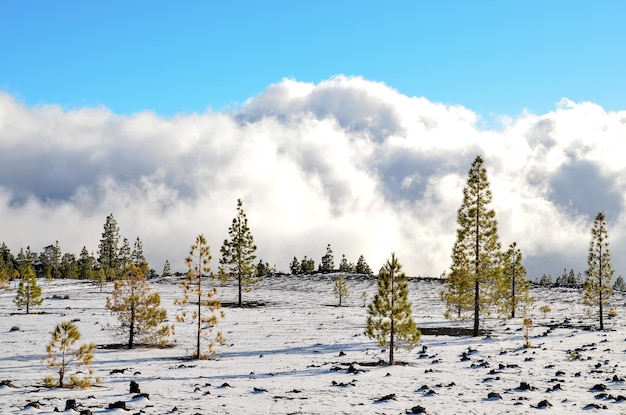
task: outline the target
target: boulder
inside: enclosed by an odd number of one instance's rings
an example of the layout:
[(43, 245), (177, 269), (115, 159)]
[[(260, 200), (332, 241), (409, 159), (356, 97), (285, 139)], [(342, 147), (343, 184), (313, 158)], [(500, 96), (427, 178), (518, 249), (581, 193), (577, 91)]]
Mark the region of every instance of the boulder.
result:
[(489, 400), (502, 400), (502, 396), (499, 393), (495, 392), (489, 392), (488, 397)]
[(134, 381), (130, 381), (130, 385), (129, 392), (131, 394), (140, 394), (141, 392), (138, 383)]
[(67, 401), (66, 399), (65, 410), (65, 411), (72, 410), (76, 411), (77, 409), (76, 399), (69, 399)]

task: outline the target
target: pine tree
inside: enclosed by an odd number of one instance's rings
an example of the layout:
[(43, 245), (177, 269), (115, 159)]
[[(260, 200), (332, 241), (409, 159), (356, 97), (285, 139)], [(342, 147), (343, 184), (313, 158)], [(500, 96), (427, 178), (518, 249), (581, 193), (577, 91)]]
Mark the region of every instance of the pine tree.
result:
[(118, 253), (119, 237), (119, 228), (112, 214), (107, 216), (99, 246), (99, 253), (98, 262), (103, 269), (106, 275), (108, 280), (113, 280), (117, 278), (121, 270)]
[(470, 317), (470, 313), (473, 309), (474, 288), (472, 284), (472, 279), (470, 275), (470, 269), (469, 262), (461, 249), (461, 244), (455, 244), (453, 250), (452, 258), (453, 258), (451, 269), (446, 278), (445, 283), (445, 288), (441, 291), (440, 296), (441, 300), (445, 303), (446, 309), (443, 316), (448, 319), (455, 319), (464, 320)]
[(355, 272), (358, 274), (362, 274), (369, 275), (373, 274), (373, 273), (370, 267), (365, 260), (364, 256), (362, 255), (361, 255), (358, 260), (356, 265)]
[(62, 256), (60, 267), (60, 273), (62, 277), (70, 279), (77, 279), (79, 276), (79, 269), (77, 260), (74, 254), (70, 253), (67, 253)]
[[(215, 330), (215, 337), (209, 340), (208, 355), (214, 355), (218, 352), (214, 346), (226, 344), (221, 332), (216, 329), (220, 319), (224, 317), (224, 313), (221, 309), (221, 304), (217, 297), (217, 287), (211, 287), (208, 291), (205, 299), (203, 299), (202, 276), (208, 276), (215, 281), (215, 276), (211, 271), (209, 264), (211, 260), (210, 250), (204, 235), (199, 235), (192, 246), (186, 262), (189, 269), (185, 278), (180, 285), (183, 291), (183, 297), (175, 300), (175, 304), (181, 306), (182, 310), (177, 316), (177, 321), (184, 322), (190, 317), (184, 307), (190, 302), (190, 295), (197, 297), (197, 308), (191, 315), (191, 319), (197, 320), (197, 338), (195, 358), (199, 359), (209, 356), (201, 353), (200, 341), (202, 333), (206, 329), (211, 335)], [(203, 315), (203, 308), (208, 312)]]
[(342, 258), (339, 265), (339, 271), (345, 273), (353, 273), (355, 272), (355, 268), (354, 264), (348, 262), (347, 257), (346, 259), (345, 254), (342, 254)]
[(519, 306), (526, 310), (532, 304), (534, 300), (530, 295), (530, 285), (529, 281), (525, 279), (526, 271), (522, 264), (522, 256), (521, 251), (514, 242), (504, 254), (502, 267), (503, 277), (500, 281), (501, 282), (498, 302), (498, 306), (501, 313), (509, 315), (515, 319), (515, 312)]
[(43, 302), (41, 289), (37, 282), (36, 275), (29, 260), (27, 260), (23, 250), (21, 250), (17, 260), (18, 260), (19, 268), (18, 270), (20, 278), (16, 296), (14, 302), (18, 308), (26, 306), (26, 314), (30, 314), (30, 307), (39, 307)]
[(543, 274), (539, 281), (538, 282), (539, 285), (544, 287), (548, 287), (552, 286), (552, 277), (548, 274)]
[(322, 257), (321, 262), (319, 267), (319, 271), (323, 273), (330, 273), (334, 271), (334, 261), (333, 252), (330, 244), (328, 244), (326, 250), (326, 254)]
[(315, 271), (315, 264), (313, 259), (308, 259), (306, 255), (302, 260), (301, 264), (301, 268), (302, 274), (313, 274)]
[(112, 295), (106, 299), (106, 308), (116, 315), (121, 325), (120, 329), (128, 339), (128, 349), (132, 349), (136, 342), (151, 344), (164, 344), (172, 329), (164, 324), (167, 316), (166, 309), (160, 307), (160, 295), (156, 292), (152, 292), (151, 288), (140, 268), (130, 264), (125, 270), (121, 278), (115, 281)]
[(78, 262), (79, 274), (79, 278), (85, 280), (95, 280), (95, 272), (94, 270), (95, 262), (94, 258), (90, 255), (85, 246), (83, 246), (80, 255)]
[[(451, 269), (453, 274), (459, 266), (454, 262), (463, 260), (462, 266), (467, 266), (467, 275), (473, 288), (474, 296), (473, 300), (474, 320), (473, 335), (478, 337), (481, 311), (490, 305), (494, 304), (497, 293), (498, 279), (502, 277), (498, 264), (501, 246), (498, 238), (495, 211), (488, 207), (492, 200), (492, 195), (482, 157), (477, 156), (469, 171), (467, 184), (463, 191), (463, 201), (457, 215), (458, 228), (456, 241), (454, 245)], [(450, 284), (460, 283), (458, 278), (448, 279), (445, 291), (453, 291), (458, 289)]]
[(224, 282), (229, 279), (236, 279), (238, 286), (238, 306), (242, 308), (242, 290), (249, 290), (251, 285), (258, 283), (262, 279), (255, 277), (255, 268), (254, 264), (256, 247), (249, 227), (246, 215), (242, 207), (242, 202), (240, 198), (237, 202), (237, 214), (228, 230), (229, 235), (229, 239), (224, 240), (220, 251), (221, 253), (219, 272), (220, 279)]
[[(93, 373), (91, 366), (93, 360), (95, 347), (95, 343), (83, 344), (77, 348), (74, 347), (81, 337), (81, 333), (73, 322), (69, 321), (64, 321), (56, 326), (52, 334), (52, 338), (50, 342), (46, 347), (47, 355), (43, 357), (44, 362), (58, 373), (58, 382), (55, 381), (53, 377), (48, 377), (44, 379), (45, 386), (52, 387), (57, 386), (61, 388), (68, 386), (85, 388), (91, 385), (91, 376)], [(70, 376), (70, 384), (66, 385), (64, 381), (67, 372), (71, 366), (75, 366), (77, 372)], [(87, 375), (84, 374), (86, 369)]]
[(333, 291), (339, 302), (337, 306), (341, 307), (343, 299), (348, 299), (349, 295), (346, 278), (340, 274), (335, 279)]
[(391, 259), (387, 261), (378, 274), (378, 290), (368, 308), (367, 326), (365, 333), (368, 337), (377, 340), (380, 346), (389, 345), (389, 365), (394, 365), (394, 351), (401, 346), (410, 350), (418, 345), (421, 334), (412, 317), (411, 305), (408, 299), (408, 284), (406, 275), (401, 270), (401, 266), (394, 254), (392, 253)]
[(608, 239), (608, 234), (605, 216), (603, 212), (599, 212), (596, 217), (592, 229), (592, 236), (589, 249), (588, 260), (588, 268), (586, 272), (587, 278), (584, 285), (584, 291), (583, 300), (585, 304), (594, 307), (598, 306), (598, 313), (600, 325), (600, 330), (604, 330), (604, 306), (608, 304), (612, 295), (612, 291), (610, 283), (613, 277), (614, 273), (611, 262), (611, 258)]
[(143, 251), (143, 245), (138, 236), (135, 241), (133, 250), (131, 254), (131, 260), (134, 265), (139, 268), (144, 275), (149, 275), (150, 269), (148, 262), (145, 257)]
[(163, 277), (171, 276), (171, 269), (170, 265), (169, 260), (166, 260), (164, 266), (162, 274)]
[(300, 264), (297, 258), (294, 256), (292, 261), (289, 266), (291, 274), (294, 275), (299, 275), (302, 273), (302, 269)]
[[(118, 255), (119, 266), (121, 271), (125, 271), (127, 267), (133, 263), (132, 258), (132, 253), (129, 242), (127, 238), (123, 238), (122, 245), (119, 250)], [(122, 274), (122, 272), (118, 273), (118, 279)]]
[(615, 291), (622, 292), (626, 292), (626, 283), (623, 277), (621, 275), (617, 277), (613, 286), (613, 290)]

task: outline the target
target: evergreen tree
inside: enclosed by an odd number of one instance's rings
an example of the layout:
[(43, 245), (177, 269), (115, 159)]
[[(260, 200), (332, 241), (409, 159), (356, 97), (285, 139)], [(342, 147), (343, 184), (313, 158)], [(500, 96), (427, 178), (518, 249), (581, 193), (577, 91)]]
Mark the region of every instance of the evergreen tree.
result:
[(139, 268), (143, 275), (149, 275), (150, 271), (149, 265), (144, 255), (143, 250), (143, 245), (138, 236), (135, 241), (133, 250), (131, 254), (131, 258), (133, 265)]
[[(133, 263), (132, 257), (132, 253), (129, 242), (127, 238), (123, 238), (122, 246), (120, 248), (118, 254), (118, 258), (120, 270), (125, 271), (127, 267)], [(122, 274), (121, 272), (117, 274), (118, 279)]]
[(237, 202), (237, 214), (228, 230), (229, 235), (229, 239), (224, 240), (220, 251), (221, 253), (219, 272), (220, 279), (224, 282), (229, 279), (236, 279), (238, 286), (238, 306), (242, 308), (242, 292), (244, 289), (248, 290), (251, 285), (258, 283), (262, 279), (255, 277), (255, 268), (254, 264), (256, 247), (249, 227), (246, 215), (242, 207), (242, 202), (240, 198)]
[(19, 273), (19, 278), (20, 278), (16, 296), (14, 302), (18, 308), (26, 307), (26, 314), (30, 314), (30, 307), (39, 307), (43, 302), (42, 293), (39, 285), (37, 285), (36, 275), (30, 262), (26, 258), (22, 249), (18, 255)]
[[(85, 388), (91, 385), (91, 376), (93, 373), (91, 366), (93, 360), (95, 347), (95, 343), (83, 344), (77, 348), (74, 347), (81, 337), (81, 333), (73, 322), (69, 321), (64, 321), (56, 326), (52, 334), (52, 338), (50, 342), (46, 347), (46, 355), (43, 360), (54, 370), (58, 372), (58, 382), (51, 377), (44, 378), (44, 382), (46, 386), (51, 387), (57, 386), (63, 388), (67, 386), (64, 381), (66, 373), (72, 365), (76, 367), (76, 373), (70, 376), (70, 387), (78, 387)], [(83, 368), (87, 369), (87, 374), (86, 376)]]
[(257, 278), (261, 278), (266, 276), (270, 276), (276, 273), (276, 272), (275, 268), (270, 266), (268, 262), (264, 262), (260, 259), (257, 265), (256, 264), (256, 269), (255, 274)]
[(162, 276), (166, 277), (172, 275), (169, 260), (166, 260), (164, 266), (162, 274)]
[(121, 270), (118, 253), (119, 237), (119, 228), (112, 214), (107, 216), (99, 246), (99, 253), (98, 262), (103, 269), (106, 275), (108, 280), (112, 280), (116, 279)]
[(75, 254), (67, 253), (62, 256), (60, 267), (60, 275), (65, 278), (72, 279), (77, 279), (80, 273), (78, 263)]
[(302, 273), (302, 269), (300, 263), (296, 257), (294, 256), (292, 261), (289, 266), (291, 274), (294, 275), (299, 275)]
[(368, 308), (367, 326), (365, 333), (368, 337), (377, 340), (380, 346), (389, 345), (389, 365), (394, 365), (394, 351), (401, 346), (410, 350), (418, 345), (421, 334), (412, 317), (411, 305), (408, 299), (408, 284), (406, 275), (401, 270), (401, 266), (394, 254), (392, 253), (391, 259), (387, 261), (378, 274), (378, 290)]
[(326, 250), (326, 254), (322, 257), (321, 262), (319, 267), (319, 271), (323, 273), (330, 273), (334, 271), (334, 261), (333, 252), (330, 244), (328, 244)]
[[(183, 291), (183, 297), (175, 300), (175, 304), (181, 306), (182, 310), (177, 316), (178, 322), (184, 322), (190, 317), (184, 307), (190, 302), (190, 295), (197, 297), (197, 308), (191, 315), (191, 319), (197, 320), (197, 338), (195, 358), (199, 359), (209, 356), (201, 353), (200, 341), (202, 333), (206, 330), (212, 335), (215, 330), (215, 337), (209, 340), (209, 346), (208, 355), (214, 355), (218, 352), (214, 346), (226, 344), (221, 332), (216, 329), (220, 319), (224, 317), (224, 313), (221, 309), (221, 304), (217, 296), (217, 287), (211, 287), (208, 291), (205, 299), (203, 299), (202, 276), (209, 276), (213, 281), (215, 277), (211, 270), (209, 265), (211, 258), (210, 251), (204, 235), (199, 235), (192, 246), (189, 255), (186, 260), (189, 269), (185, 278), (180, 285)], [(203, 307), (208, 313), (203, 314)]]
[(301, 268), (302, 274), (313, 274), (315, 271), (315, 264), (313, 259), (310, 259), (305, 256), (302, 261), (301, 264)]
[(349, 295), (346, 278), (340, 274), (335, 279), (333, 291), (339, 302), (337, 306), (341, 307), (343, 299), (348, 299)]
[(164, 324), (167, 316), (166, 309), (160, 307), (160, 295), (152, 290), (140, 268), (134, 265), (129, 265), (125, 270), (121, 279), (115, 281), (112, 295), (106, 299), (106, 308), (116, 315), (121, 325), (122, 332), (128, 336), (128, 349), (132, 349), (136, 342), (152, 344), (164, 344), (172, 329)]
[(613, 290), (615, 291), (622, 292), (626, 292), (626, 283), (623, 277), (621, 275), (619, 276), (618, 276), (613, 286)]
[(354, 264), (348, 262), (348, 261), (345, 256), (345, 254), (342, 254), (342, 258), (339, 265), (339, 270), (340, 272), (349, 273), (353, 273), (355, 272), (355, 268)]
[(520, 307), (527, 309), (534, 300), (529, 293), (530, 287), (530, 283), (525, 279), (526, 271), (522, 264), (522, 254), (515, 242), (510, 245), (508, 250), (504, 253), (503, 258), (502, 270), (503, 274), (498, 303), (500, 312), (504, 314), (509, 314), (511, 318), (515, 318), (515, 311)]
[(83, 246), (80, 255), (78, 262), (79, 278), (85, 280), (95, 280), (95, 273), (94, 269), (95, 265), (95, 259), (90, 255), (85, 246)]
[(543, 274), (539, 281), (538, 282), (539, 285), (544, 287), (548, 287), (552, 286), (552, 279), (550, 275), (548, 274)]
[(365, 260), (364, 256), (362, 255), (361, 255), (358, 260), (356, 265), (355, 272), (358, 274), (362, 274), (369, 275), (373, 274), (373, 273), (370, 267)]
[(583, 299), (585, 304), (594, 307), (598, 306), (598, 313), (600, 325), (600, 330), (604, 330), (604, 306), (608, 304), (612, 295), (612, 291), (610, 283), (613, 277), (614, 273), (611, 262), (611, 258), (608, 239), (608, 234), (605, 216), (603, 212), (599, 212), (596, 217), (593, 225), (588, 257), (588, 268), (586, 272), (587, 278), (584, 285), (584, 292)]
[[(458, 211), (457, 218), (458, 225), (456, 242), (453, 248), (453, 263), (451, 267), (452, 272), (457, 268), (456, 261), (462, 258), (464, 264), (468, 266), (467, 276), (470, 280), (474, 293), (473, 303), (474, 317), (473, 335), (478, 337), (481, 311), (484, 311), (487, 306), (494, 304), (497, 294), (498, 281), (501, 275), (498, 265), (501, 245), (498, 238), (495, 211), (489, 208), (492, 198), (486, 170), (483, 166), (483, 157), (477, 156), (469, 170), (467, 184), (463, 191), (463, 202)], [(456, 290), (449, 284), (458, 283), (458, 279), (448, 279), (445, 291)]]
[(460, 244), (455, 244), (453, 248), (451, 271), (447, 274), (445, 282), (445, 288), (441, 291), (440, 296), (441, 300), (445, 303), (446, 309), (443, 316), (448, 319), (456, 319), (463, 320), (470, 318), (470, 314), (473, 309), (474, 288), (472, 284), (472, 279), (470, 273), (470, 267), (469, 262), (465, 255)]

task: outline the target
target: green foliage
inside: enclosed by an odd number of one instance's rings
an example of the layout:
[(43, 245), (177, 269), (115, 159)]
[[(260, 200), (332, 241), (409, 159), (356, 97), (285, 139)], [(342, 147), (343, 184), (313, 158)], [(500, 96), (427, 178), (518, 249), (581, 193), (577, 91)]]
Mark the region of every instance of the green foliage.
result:
[[(479, 336), (479, 326), (481, 313), (487, 312), (488, 307), (494, 304), (497, 294), (498, 281), (502, 274), (498, 265), (501, 247), (497, 232), (497, 223), (494, 210), (489, 208), (492, 198), (486, 170), (483, 166), (483, 157), (477, 156), (469, 170), (467, 184), (463, 191), (463, 202), (457, 213), (457, 237), (453, 250), (451, 270), (452, 278), (448, 278), (442, 299), (446, 302), (446, 310), (464, 308), (466, 304), (465, 279), (469, 279), (474, 292), (473, 298), (474, 324), (473, 332), (474, 336)], [(447, 303), (452, 300), (452, 304)]]
[(575, 274), (573, 269), (570, 269), (569, 272), (564, 268), (563, 274), (556, 278), (555, 285), (562, 287), (576, 287), (582, 285), (582, 276), (580, 273), (577, 275)]
[(106, 219), (101, 239), (99, 245), (99, 252), (98, 263), (104, 270), (108, 280), (112, 280), (116, 278), (121, 271), (121, 268), (118, 253), (119, 237), (119, 228), (116, 221), (113, 216), (113, 214), (109, 214)]
[[(45, 347), (47, 353), (42, 360), (52, 369), (58, 373), (58, 382), (52, 377), (44, 377), (44, 384), (48, 387), (77, 387), (84, 388), (89, 387), (92, 383), (91, 377), (93, 373), (91, 366), (93, 360), (95, 347), (95, 343), (83, 344), (75, 349), (75, 344), (80, 340), (81, 335), (75, 324), (70, 321), (64, 321), (56, 326), (52, 334), (51, 342)], [(69, 384), (64, 383), (68, 370), (75, 365), (76, 372), (70, 375), (70, 380)]]
[(18, 257), (19, 267), (19, 283), (16, 296), (14, 302), (18, 308), (26, 307), (26, 314), (30, 314), (30, 307), (39, 307), (43, 302), (41, 287), (37, 284), (36, 275), (29, 261), (25, 260), (23, 250)]
[(78, 262), (79, 276), (80, 279), (91, 280), (95, 280), (95, 273), (94, 269), (96, 261), (94, 257), (90, 255), (85, 246), (83, 246), (80, 255)]
[(611, 262), (611, 258), (608, 239), (608, 233), (605, 216), (603, 212), (599, 212), (596, 217), (592, 229), (592, 236), (589, 249), (588, 258), (588, 268), (586, 272), (587, 278), (584, 284), (583, 302), (590, 307), (597, 307), (597, 312), (599, 319), (600, 330), (604, 330), (604, 306), (608, 304), (613, 292), (610, 283), (613, 277), (614, 273)]
[(236, 280), (238, 285), (238, 306), (242, 307), (242, 290), (249, 290), (252, 285), (258, 283), (261, 279), (255, 276), (255, 268), (254, 264), (256, 247), (250, 230), (248, 226), (247, 217), (242, 207), (242, 202), (240, 198), (237, 202), (237, 214), (228, 230), (229, 235), (229, 239), (224, 240), (220, 251), (221, 253), (219, 272), (220, 279), (224, 282), (230, 279)]
[(444, 318), (451, 319), (465, 320), (471, 317), (470, 313), (473, 309), (474, 293), (474, 288), (470, 271), (469, 262), (461, 248), (461, 244), (455, 244), (453, 248), (453, 258), (451, 270), (447, 275), (444, 287), (440, 294), (440, 298), (445, 304)]
[(613, 290), (615, 291), (622, 292), (626, 292), (626, 282), (625, 282), (623, 277), (621, 275), (617, 277), (613, 286)]
[[(221, 304), (217, 296), (217, 287), (211, 287), (206, 294), (206, 298), (203, 298), (202, 276), (209, 276), (211, 280), (215, 280), (215, 276), (211, 271), (209, 264), (211, 260), (210, 250), (204, 235), (199, 235), (192, 246), (186, 262), (189, 269), (185, 278), (180, 285), (184, 296), (175, 300), (175, 304), (181, 306), (181, 311), (176, 317), (178, 322), (184, 322), (189, 319), (197, 321), (197, 335), (196, 350), (193, 357), (199, 359), (214, 355), (218, 352), (215, 346), (226, 344), (222, 332), (216, 329), (220, 319), (224, 318), (224, 313), (221, 309)], [(200, 344), (202, 335), (205, 331), (209, 334), (208, 353), (202, 353)], [(192, 313), (187, 312), (186, 307), (189, 303), (191, 295), (197, 299), (196, 307)]]
[(273, 275), (277, 272), (276, 271), (275, 267), (270, 266), (268, 262), (264, 262), (260, 259), (256, 267), (255, 273), (256, 277), (260, 278)]
[(401, 266), (394, 254), (392, 253), (391, 259), (386, 262), (379, 272), (377, 281), (378, 289), (373, 300), (368, 307), (368, 315), (365, 333), (368, 337), (377, 340), (379, 345), (384, 346), (389, 345), (389, 365), (394, 365), (394, 351), (401, 347), (411, 350), (419, 344), (421, 334), (412, 317), (411, 305), (408, 299), (408, 284), (406, 275), (401, 270)]
[(530, 331), (534, 326), (532, 321), (530, 317), (525, 313), (523, 317), (522, 324), (522, 330), (523, 328), (525, 342), (523, 343), (523, 347), (526, 348), (531, 348), (532, 346), (529, 339), (530, 337)]
[(349, 263), (345, 256), (345, 255), (342, 254), (342, 258), (339, 265), (339, 271), (345, 273), (355, 273), (355, 265), (351, 263)]
[(362, 274), (369, 275), (373, 274), (373, 273), (370, 267), (365, 260), (364, 256), (360, 255), (355, 268), (355, 272), (358, 274)]
[(346, 280), (344, 276), (340, 274), (335, 279), (333, 290), (333, 292), (339, 301), (338, 306), (341, 306), (343, 299), (347, 299), (349, 297), (349, 293)]
[(171, 271), (171, 267), (169, 261), (170, 260), (166, 260), (164, 264), (162, 275), (162, 276), (167, 277), (165, 276), (170, 276), (172, 275)]
[(151, 288), (140, 268), (130, 264), (126, 269), (121, 279), (115, 281), (112, 295), (106, 299), (106, 308), (116, 315), (121, 326), (121, 330), (128, 339), (128, 349), (132, 349), (136, 342), (148, 344), (165, 344), (167, 337), (171, 334), (172, 328), (164, 324), (167, 316), (166, 309), (160, 307), (160, 295), (156, 292), (152, 292)]
[(330, 273), (334, 271), (334, 258), (332, 249), (330, 244), (328, 244), (326, 250), (326, 254), (322, 257), (321, 262), (319, 266), (319, 271), (322, 273)]
[(130, 246), (127, 238), (123, 238), (122, 246), (120, 248), (118, 254), (119, 267), (121, 271), (117, 274), (118, 279), (123, 273), (126, 268), (133, 263), (131, 255), (132, 255)]
[(516, 309), (520, 307), (525, 308), (531, 306), (534, 300), (530, 295), (530, 283), (525, 279), (526, 271), (522, 264), (522, 255), (520, 250), (514, 241), (509, 247), (502, 257), (502, 269), (503, 277), (497, 281), (500, 285), (498, 287), (498, 294), (496, 299), (498, 308), (501, 314), (506, 315), (510, 315), (511, 318), (515, 318)]
[(143, 245), (139, 237), (137, 237), (134, 244), (133, 250), (131, 254), (131, 261), (134, 266), (140, 269), (141, 273), (144, 275), (149, 275), (150, 271), (149, 264), (144, 255), (143, 250)]
[(307, 258), (307, 256), (305, 256), (302, 261), (301, 264), (301, 273), (304, 274), (313, 274), (315, 271), (315, 267), (314, 260), (312, 259)]
[(292, 261), (289, 266), (291, 274), (294, 275), (299, 275), (302, 273), (302, 269), (300, 263), (296, 257), (294, 256)]
[(541, 278), (539, 279), (538, 284), (543, 287), (548, 287), (552, 286), (552, 277), (548, 274), (543, 274)]

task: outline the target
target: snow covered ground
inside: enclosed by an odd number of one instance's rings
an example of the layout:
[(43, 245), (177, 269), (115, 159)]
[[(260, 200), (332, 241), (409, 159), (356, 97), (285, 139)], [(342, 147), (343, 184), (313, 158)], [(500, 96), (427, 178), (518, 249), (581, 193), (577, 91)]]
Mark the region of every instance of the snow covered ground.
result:
[[(361, 293), (368, 290), (371, 299), (375, 289), (375, 279), (347, 278), (351, 296), (343, 307), (336, 307), (332, 276), (301, 277), (283, 276), (266, 279), (257, 290), (246, 294), (244, 299), (266, 303), (258, 308), (225, 308), (226, 316), (220, 325), (227, 341), (213, 361), (186, 360), (195, 343), (193, 325), (176, 326), (176, 347), (160, 349), (97, 349), (93, 368), (102, 382), (88, 389), (46, 389), (41, 379), (52, 374), (41, 361), (53, 327), (62, 320), (75, 320), (85, 340), (101, 345), (120, 343), (106, 327), (117, 322), (103, 307), (112, 287), (107, 285), (101, 294), (98, 286), (79, 281), (40, 281), (45, 299), (40, 314), (18, 314), (13, 302), (14, 292), (0, 291), (0, 381), (9, 380), (14, 387), (0, 386), (0, 413), (47, 414), (64, 410), (66, 399), (76, 399), (78, 408), (95, 413), (202, 414), (402, 414), (420, 405), (429, 414), (502, 414), (596, 412), (607, 414), (626, 413), (626, 365), (623, 296), (615, 297), (619, 316), (608, 321), (606, 331), (585, 330), (597, 323), (585, 315), (580, 292), (574, 289), (532, 289), (537, 301), (532, 316), (536, 327), (531, 332), (534, 349), (522, 349), (521, 318), (511, 320), (487, 319), (483, 325), (491, 334), (479, 338), (424, 335), (420, 347), (411, 352), (399, 352), (396, 359), (407, 364), (392, 367), (366, 365), (387, 358), (387, 352), (363, 335), (366, 317)], [(459, 326), (470, 327), (472, 322), (456, 323), (445, 321), (439, 298), (440, 283), (413, 279), (409, 284), (414, 317), (420, 327)], [(173, 322), (176, 309), (172, 301), (181, 293), (174, 278), (153, 281)], [(219, 296), (226, 302), (236, 301), (236, 287), (221, 287)], [(136, 381), (146, 397), (133, 398), (129, 391), (130, 380)], [(110, 403), (125, 401), (128, 410), (108, 409)], [(545, 315), (537, 309), (547, 303), (553, 311)], [(578, 350), (581, 359), (570, 359), (572, 350)], [(41, 409), (24, 406), (37, 400)], [(551, 406), (536, 408), (546, 399)], [(502, 398), (488, 396), (492, 391)]]

